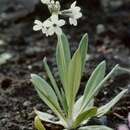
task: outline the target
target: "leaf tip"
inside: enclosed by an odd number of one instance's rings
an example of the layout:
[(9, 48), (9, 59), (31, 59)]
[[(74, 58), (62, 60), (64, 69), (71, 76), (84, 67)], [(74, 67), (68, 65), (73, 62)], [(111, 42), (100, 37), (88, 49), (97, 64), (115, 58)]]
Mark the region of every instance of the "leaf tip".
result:
[(100, 65), (103, 66), (104, 66), (105, 69), (106, 66), (106, 62), (107, 61), (103, 60)]
[(86, 33), (85, 32), (84, 37), (87, 37), (88, 39), (88, 33)]
[(43, 59), (43, 62), (46, 62), (47, 60), (47, 58), (45, 56)]

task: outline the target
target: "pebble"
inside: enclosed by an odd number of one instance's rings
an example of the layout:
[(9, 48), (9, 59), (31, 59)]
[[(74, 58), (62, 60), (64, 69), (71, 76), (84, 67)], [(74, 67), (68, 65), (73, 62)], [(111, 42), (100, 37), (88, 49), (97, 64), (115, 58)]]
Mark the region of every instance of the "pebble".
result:
[(50, 110), (47, 110), (47, 113), (52, 114), (54, 113)]
[(7, 119), (3, 118), (1, 121), (1, 124), (4, 125), (7, 123)]
[(35, 108), (39, 110), (42, 110), (43, 108), (43, 104), (39, 103), (35, 105), (37, 106)]
[(36, 114), (35, 113), (33, 110), (32, 112), (28, 114), (28, 118), (29, 120), (34, 118)]
[(104, 32), (105, 30), (105, 26), (102, 24), (98, 24), (96, 28), (97, 35), (98, 34), (100, 34)]
[(2, 40), (0, 40), (0, 46), (3, 45), (5, 45), (5, 42)]
[(25, 101), (23, 104), (23, 106), (28, 107), (32, 104), (31, 103), (30, 101)]

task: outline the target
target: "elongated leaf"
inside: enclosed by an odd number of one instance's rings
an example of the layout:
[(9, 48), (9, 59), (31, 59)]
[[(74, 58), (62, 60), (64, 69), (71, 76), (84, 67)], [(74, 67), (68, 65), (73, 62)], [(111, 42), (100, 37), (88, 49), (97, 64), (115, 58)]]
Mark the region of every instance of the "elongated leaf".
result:
[(50, 86), (45, 80), (38, 76), (34, 74), (31, 75), (31, 80), (35, 87), (35, 88), (37, 91), (40, 97), (52, 110), (60, 119), (64, 118), (64, 117), (61, 110), (59, 105), (58, 102), (57, 98), (54, 91), (53, 90)]
[(67, 99), (66, 99), (64, 90), (61, 88), (62, 101), (64, 106), (63, 106), (65, 114), (67, 115), (68, 114), (68, 110)]
[(71, 112), (72, 114), (73, 104), (74, 106), (75, 97), (78, 91), (80, 85), (81, 75), (81, 57), (80, 52), (81, 51), (77, 50), (72, 58), (72, 60), (70, 62), (68, 70), (68, 83), (66, 97), (67, 97), (67, 101), (69, 109)]
[[(111, 78), (111, 77), (118, 69), (118, 65), (117, 65), (111, 70), (112, 71), (108, 73), (106, 77), (105, 75), (105, 77), (98, 85), (92, 92), (87, 99), (89, 102), (93, 97), (94, 99), (94, 95), (95, 97), (99, 91), (103, 86), (106, 81), (110, 78)], [(85, 107), (86, 107), (86, 106), (85, 105)]]
[(108, 112), (109, 112), (112, 107), (121, 99), (128, 90), (126, 89), (121, 92), (113, 99), (105, 105), (99, 108), (97, 114), (98, 117), (100, 117), (107, 113)]
[(74, 119), (78, 117), (76, 116), (79, 115), (82, 103), (83, 97), (82, 95), (75, 103), (74, 106), (73, 113), (73, 117)]
[(85, 88), (84, 94), (82, 105), (83, 103), (83, 108), (89, 103), (90, 99), (89, 96), (90, 98), (96, 88), (100, 83), (103, 79), (105, 75), (106, 67), (106, 62), (104, 61), (100, 63), (94, 71), (88, 81)]
[(44, 65), (50, 80), (52, 85), (53, 85), (53, 87), (58, 98), (62, 106), (64, 106), (64, 104), (62, 103), (64, 103), (62, 98), (63, 98), (57, 84), (53, 76), (47, 63), (47, 61), (45, 57), (44, 60)]
[(86, 33), (82, 38), (80, 42), (79, 48), (81, 56), (82, 66), (82, 73), (84, 71), (85, 61), (86, 63), (86, 58), (88, 47), (88, 36)]
[(54, 91), (48, 83), (43, 79), (39, 76), (35, 74), (31, 74), (31, 80), (32, 82), (35, 86), (36, 87), (48, 97), (52, 100), (53, 100), (54, 103), (58, 106), (59, 105), (56, 95)]
[[(108, 73), (106, 77), (105, 75), (105, 77), (98, 85), (92, 92), (89, 96), (88, 98), (87, 96), (87, 102), (90, 103), (88, 102), (95, 97), (93, 96), (97, 96), (96, 95), (103, 86), (106, 81), (110, 78), (111, 78), (111, 76), (118, 70), (118, 66), (120, 65), (116, 65), (111, 71), (111, 72)], [(85, 107), (84, 105), (84, 108), (87, 107), (87, 103)]]
[(34, 125), (37, 130), (46, 130), (39, 118), (40, 117), (36, 116), (34, 121)]
[(100, 125), (97, 125), (93, 126), (87, 126), (79, 128), (78, 130), (112, 130), (114, 129), (104, 126)]
[(63, 34), (64, 35), (58, 36), (58, 42), (57, 46), (56, 57), (58, 68), (59, 74), (63, 85), (66, 92), (67, 75), (68, 65), (69, 63), (71, 58), (69, 45), (68, 41), (65, 35)]
[(42, 92), (41, 92), (36, 88), (37, 91), (39, 96), (40, 96), (40, 97), (50, 108), (58, 117), (62, 122), (65, 122), (65, 118), (60, 108), (56, 106), (53, 102), (54, 101), (51, 101), (47, 96), (46, 98)]
[(59, 121), (54, 121), (55, 117), (53, 115), (43, 112), (39, 111), (35, 109), (35, 112), (40, 119), (41, 120), (49, 123), (62, 125), (63, 124)]
[(76, 119), (76, 120), (73, 125), (73, 128), (77, 128), (83, 121), (93, 117), (95, 116), (97, 112), (97, 108), (96, 107), (92, 107), (94, 108), (91, 108), (88, 110), (80, 114)]
[[(77, 116), (81, 113), (81, 109), (83, 97), (82, 95), (76, 102), (74, 105), (73, 113), (73, 117), (74, 119), (78, 117)], [(94, 106), (94, 99), (91, 99), (89, 103), (86, 108), (85, 108), (83, 112), (88, 110)]]
[(94, 91), (96, 94), (95, 96), (98, 94), (99, 90), (103, 87), (104, 83), (114, 75), (114, 73), (116, 73), (119, 69), (118, 70), (119, 65), (117, 64), (105, 77), (96, 88)]

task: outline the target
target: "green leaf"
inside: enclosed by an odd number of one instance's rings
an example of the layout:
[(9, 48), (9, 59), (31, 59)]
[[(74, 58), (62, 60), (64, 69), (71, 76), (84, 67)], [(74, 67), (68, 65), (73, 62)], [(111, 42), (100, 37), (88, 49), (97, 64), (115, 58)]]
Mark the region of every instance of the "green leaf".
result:
[(9, 53), (4, 53), (0, 54), (0, 65), (5, 64), (8, 60), (12, 58), (12, 55)]
[(84, 96), (82, 104), (83, 104), (83, 110), (84, 108), (87, 104), (88, 104), (91, 99), (92, 98), (90, 98), (96, 88), (100, 83), (103, 79), (105, 75), (106, 67), (106, 62), (104, 61), (100, 63), (96, 68), (90, 77), (87, 83), (85, 88), (84, 95), (82, 96)]
[(114, 129), (104, 126), (100, 125), (97, 125), (93, 126), (87, 126), (79, 128), (78, 130), (112, 130)]
[(75, 103), (74, 105), (73, 114), (73, 118), (77, 118), (77, 115), (79, 115), (82, 103), (83, 97), (82, 95)]
[(63, 119), (64, 117), (60, 107), (56, 96), (55, 93), (49, 84), (43, 79), (39, 76), (35, 74), (31, 74), (31, 80), (35, 87), (35, 88), (37, 91), (40, 97), (52, 110), (60, 119)]
[[(94, 107), (94, 99), (91, 99), (91, 100), (87, 106), (85, 107), (83, 112), (88, 111), (86, 110), (90, 110), (89, 109)], [(82, 124), (83, 125), (85, 125), (88, 121), (90, 119), (87, 119), (83, 121)]]
[[(75, 119), (77, 116), (77, 114), (78, 116), (81, 111), (82, 104), (83, 96), (81, 96), (76, 102), (74, 105), (73, 115)], [(94, 106), (94, 99), (91, 99), (86, 107), (85, 107), (83, 112), (86, 111)]]
[(80, 85), (81, 75), (81, 57), (80, 52), (78, 49), (73, 56), (71, 61), (70, 62), (68, 70), (68, 79), (67, 92), (66, 94), (68, 106), (69, 108), (69, 114), (72, 114), (72, 111), (75, 100), (76, 95), (78, 91)]
[(88, 47), (88, 36), (86, 33), (82, 38), (80, 42), (79, 48), (81, 56), (82, 66), (82, 73), (84, 70), (86, 60), (86, 58)]
[(93, 117), (95, 116), (97, 112), (97, 108), (96, 107), (92, 107), (94, 108), (91, 108), (88, 110), (82, 113), (77, 117), (75, 122), (73, 124), (73, 128), (77, 128), (83, 121)]
[(99, 108), (97, 114), (98, 117), (101, 117), (102, 116), (108, 112), (109, 112), (112, 107), (121, 99), (128, 90), (126, 89), (122, 91), (117, 95), (117, 96), (105, 105)]
[(62, 106), (64, 106), (63, 101), (63, 99), (61, 98), (63, 98), (57, 84), (54, 78), (48, 65), (47, 62), (46, 58), (44, 58), (43, 62), (44, 60), (44, 66), (46, 70), (52, 85), (53, 85), (53, 87), (58, 98)]
[(63, 106), (65, 114), (67, 115), (68, 114), (68, 110), (67, 99), (66, 99), (64, 90), (61, 88), (62, 101), (64, 106)]
[(59, 121), (54, 121), (55, 117), (55, 116), (52, 115), (44, 112), (39, 111), (35, 109), (35, 112), (39, 118), (41, 120), (45, 122), (48, 122), (49, 123), (62, 125), (63, 124)]
[(54, 91), (48, 83), (43, 79), (39, 76), (35, 74), (31, 74), (31, 80), (32, 82), (35, 86), (36, 87), (43, 93), (52, 100), (53, 100), (53, 101), (58, 107), (59, 104), (57, 98), (57, 97)]
[(71, 57), (69, 45), (68, 41), (65, 35), (63, 34), (60, 36), (58, 36), (58, 42), (57, 46), (56, 57), (58, 68), (59, 73), (62, 83), (64, 87), (65, 92), (66, 91), (67, 79), (67, 75), (68, 65), (71, 59)]
[(108, 73), (105, 77), (98, 85), (97, 87), (96, 85), (96, 87), (87, 98), (87, 103), (85, 106), (84, 104), (84, 110), (87, 106), (88, 103), (89, 105), (89, 101), (90, 103), (91, 99), (95, 98), (93, 97), (96, 96), (99, 91), (103, 86), (106, 81), (110, 78), (111, 78), (111, 77), (118, 69), (118, 65), (117, 65), (111, 70), (112, 71)]
[[(105, 77), (96, 88), (94, 91), (97, 95), (99, 91), (102, 87), (106, 81), (114, 75), (114, 72), (115, 74), (118, 70), (119, 65), (117, 64)], [(95, 94), (95, 96), (96, 96), (96, 95)]]
[(40, 117), (36, 116), (34, 121), (34, 125), (37, 130), (46, 130), (39, 118)]

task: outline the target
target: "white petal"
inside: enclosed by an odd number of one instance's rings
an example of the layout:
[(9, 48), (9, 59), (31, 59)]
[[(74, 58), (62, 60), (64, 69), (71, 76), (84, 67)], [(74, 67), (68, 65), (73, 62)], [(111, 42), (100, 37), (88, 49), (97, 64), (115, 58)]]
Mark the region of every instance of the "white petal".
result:
[(42, 0), (40, 1), (44, 4), (49, 4), (50, 2), (50, 0)]
[(83, 17), (82, 16), (82, 13), (79, 13), (79, 18)]
[(72, 19), (73, 18), (69, 18), (69, 22), (71, 26), (73, 24)]
[(74, 14), (73, 13), (73, 17), (76, 19), (78, 19), (82, 17), (82, 13), (78, 12)]
[(40, 26), (41, 24), (41, 27), (43, 23), (39, 20), (35, 20), (34, 23)]
[(37, 20), (36, 21), (35, 19), (34, 24), (37, 24), (33, 26), (33, 30), (36, 31), (43, 29), (42, 28), (43, 23), (41, 21)]
[(44, 21), (43, 25), (44, 27), (48, 27), (52, 26), (53, 23), (49, 20), (45, 20), (47, 21)]
[(46, 28), (42, 28), (42, 33), (45, 34), (47, 30)]
[(34, 31), (38, 31), (42, 29), (42, 27), (38, 25), (34, 25), (33, 28)]
[(75, 8), (74, 6), (74, 10), (79, 12), (81, 9), (79, 6), (76, 6)]
[(57, 26), (61, 26), (60, 27), (64, 25), (65, 25), (65, 20), (61, 20), (63, 19), (59, 20), (57, 24), (59, 25)]
[(53, 35), (55, 31), (53, 27), (51, 27), (47, 30), (47, 34), (51, 36), (52, 35)]
[(57, 35), (61, 35), (62, 33), (62, 29), (59, 27), (55, 27), (55, 32)]
[(71, 25), (77, 26), (77, 20), (72, 18), (69, 18), (69, 21)]
[(58, 20), (58, 15), (53, 14), (51, 17), (51, 21), (56, 24), (57, 24)]
[(74, 8), (75, 7), (77, 2), (75, 1), (71, 4), (71, 8)]

